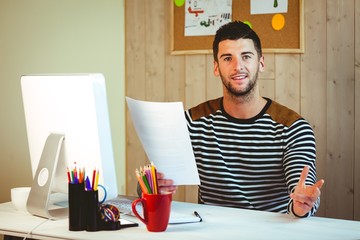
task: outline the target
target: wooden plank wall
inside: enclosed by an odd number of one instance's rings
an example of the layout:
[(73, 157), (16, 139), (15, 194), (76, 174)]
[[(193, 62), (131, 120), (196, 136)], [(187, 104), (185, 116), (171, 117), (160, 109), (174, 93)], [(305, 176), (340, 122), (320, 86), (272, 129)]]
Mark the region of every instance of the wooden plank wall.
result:
[(355, 148), (354, 171), (354, 202), (355, 200), (354, 209), (354, 218), (358, 220), (360, 219), (360, 159), (360, 123), (360, 112), (359, 108), (360, 104), (360, 0), (356, 0), (355, 3), (355, 89), (354, 87), (355, 93)]
[[(326, 180), (322, 193), (322, 200), (320, 209), (317, 215), (336, 218), (360, 220), (360, 54), (360, 0), (304, 0), (305, 29), (305, 54), (265, 54), (266, 71), (260, 76), (261, 91), (263, 95), (271, 98), (301, 113), (311, 124), (315, 131), (317, 142), (317, 159), (318, 177)], [(137, 99), (153, 101), (182, 101), (186, 109), (206, 100), (221, 96), (221, 81), (213, 76), (213, 63), (212, 55), (188, 55), (174, 56), (170, 55), (170, 7), (173, 1), (169, 0), (146, 1), (142, 0), (125, 0), (126, 30), (126, 95)], [(132, 124), (131, 119), (127, 113), (126, 130), (127, 142), (127, 194), (136, 195), (136, 180), (134, 174), (134, 169), (148, 162)], [(180, 187), (173, 199), (181, 201), (197, 202), (197, 186)]]

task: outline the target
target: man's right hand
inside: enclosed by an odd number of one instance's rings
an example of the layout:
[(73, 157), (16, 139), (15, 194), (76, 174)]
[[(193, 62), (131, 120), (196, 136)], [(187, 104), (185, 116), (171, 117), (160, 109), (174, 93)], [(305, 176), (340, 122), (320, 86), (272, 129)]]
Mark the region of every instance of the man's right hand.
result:
[(159, 193), (163, 193), (170, 192), (174, 194), (176, 192), (177, 188), (177, 186), (173, 185), (174, 183), (172, 179), (164, 179), (164, 174), (160, 172), (157, 172), (157, 177), (158, 189)]

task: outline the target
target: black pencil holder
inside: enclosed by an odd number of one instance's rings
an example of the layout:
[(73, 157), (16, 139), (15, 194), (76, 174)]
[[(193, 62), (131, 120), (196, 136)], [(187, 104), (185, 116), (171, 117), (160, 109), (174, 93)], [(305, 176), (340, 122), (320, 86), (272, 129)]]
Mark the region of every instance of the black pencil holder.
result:
[(84, 193), (85, 195), (84, 185), (83, 183), (75, 184), (69, 183), (68, 186), (68, 191), (69, 213), (69, 230), (72, 231), (79, 231), (86, 230), (87, 222), (86, 215), (85, 202)]
[(101, 230), (100, 221), (100, 214), (98, 196), (98, 192), (97, 190), (95, 191), (85, 191), (85, 198), (86, 218), (86, 230), (89, 231), (97, 231)]

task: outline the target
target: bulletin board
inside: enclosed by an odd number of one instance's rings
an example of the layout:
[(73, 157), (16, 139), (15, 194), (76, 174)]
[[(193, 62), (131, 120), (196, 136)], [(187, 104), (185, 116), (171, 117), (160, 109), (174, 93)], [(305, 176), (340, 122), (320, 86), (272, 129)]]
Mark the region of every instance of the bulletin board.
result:
[[(280, 30), (275, 30), (272, 26), (272, 21), (274, 14), (262, 14), (250, 15), (250, 0), (232, 0), (232, 20), (249, 21), (256, 32), (259, 35), (264, 53), (304, 53), (304, 26), (303, 0), (288, 0), (288, 11), (285, 13), (280, 13), (284, 16), (285, 22), (284, 27)], [(188, 54), (205, 54), (212, 53), (212, 44), (214, 35), (204, 36), (185, 36), (184, 32), (185, 14), (185, 4), (182, 6), (175, 6), (175, 4), (171, 4), (171, 18), (172, 22), (171, 37), (171, 55)]]

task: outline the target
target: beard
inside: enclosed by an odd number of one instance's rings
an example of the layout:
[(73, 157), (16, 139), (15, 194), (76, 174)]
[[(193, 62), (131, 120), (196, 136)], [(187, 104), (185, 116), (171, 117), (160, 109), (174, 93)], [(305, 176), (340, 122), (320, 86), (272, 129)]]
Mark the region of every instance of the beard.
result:
[(250, 100), (253, 95), (252, 93), (254, 92), (258, 77), (258, 70), (256, 73), (250, 80), (248, 84), (244, 87), (246, 88), (238, 89), (234, 86), (232, 84), (231, 80), (229, 81), (222, 75), (221, 71), (219, 71), (221, 80), (222, 80), (223, 85), (226, 89), (226, 90), (229, 94), (231, 96), (238, 99), (240, 98), (243, 100)]

